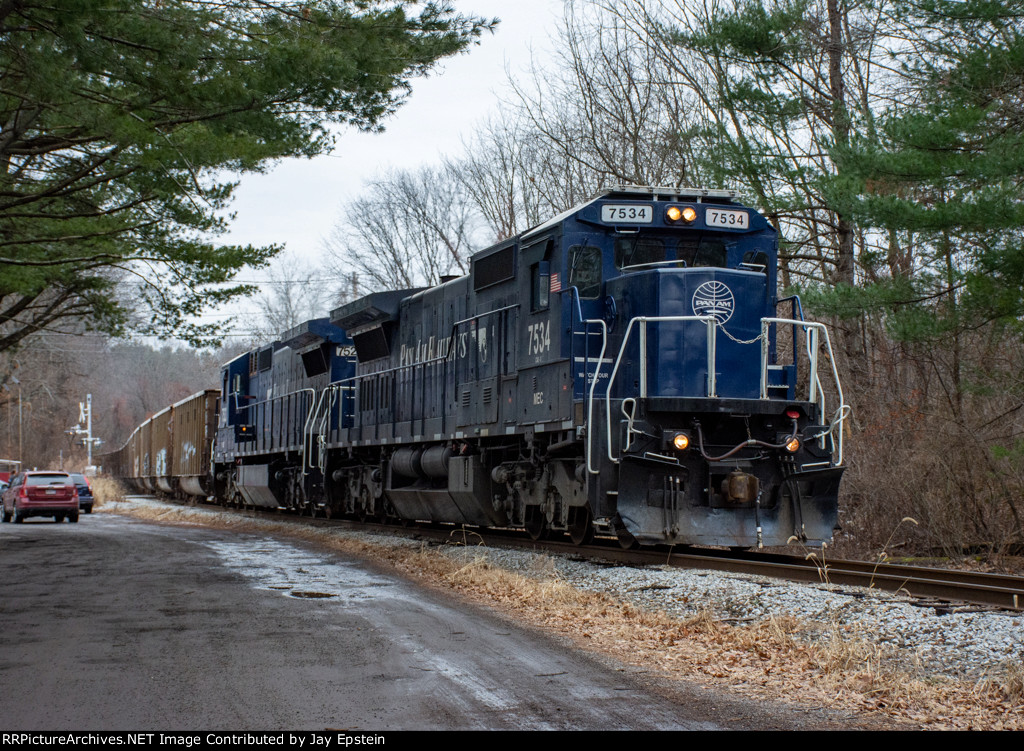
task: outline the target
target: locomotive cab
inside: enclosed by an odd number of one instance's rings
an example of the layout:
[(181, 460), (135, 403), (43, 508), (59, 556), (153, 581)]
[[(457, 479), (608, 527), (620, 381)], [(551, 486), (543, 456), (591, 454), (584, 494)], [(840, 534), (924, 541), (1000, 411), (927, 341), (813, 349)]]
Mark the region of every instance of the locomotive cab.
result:
[[(565, 325), (572, 332), (576, 417), (586, 441), (587, 497), (595, 517), (609, 520), (625, 540), (740, 546), (783, 545), (794, 539), (814, 545), (830, 539), (836, 522), (841, 458), (840, 424), (846, 413), (837, 374), (818, 372), (829, 340), (819, 324), (777, 315), (776, 284), (777, 232), (759, 214), (734, 202), (730, 193), (702, 191), (657, 193), (622, 191), (606, 195), (576, 213), (574, 228), (566, 220), (566, 270), (571, 301)], [(839, 405), (835, 413), (826, 412), (823, 376)], [(777, 354), (781, 330), (790, 358), (780, 363)], [(805, 361), (804, 382), (798, 382), (798, 362)]]

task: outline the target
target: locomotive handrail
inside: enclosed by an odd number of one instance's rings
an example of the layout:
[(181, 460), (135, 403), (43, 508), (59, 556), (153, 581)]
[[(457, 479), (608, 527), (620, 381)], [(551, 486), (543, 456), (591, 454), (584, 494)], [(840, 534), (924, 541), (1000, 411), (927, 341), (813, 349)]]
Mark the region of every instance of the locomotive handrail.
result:
[[(841, 465), (843, 456), (843, 437), (841, 425), (851, 410), (845, 401), (827, 328), (824, 324), (804, 320), (777, 318), (762, 318), (761, 321), (762, 331), (761, 372), (761, 399), (768, 399), (767, 390), (767, 371), (769, 358), (768, 345), (768, 327), (772, 324), (790, 325), (803, 328), (805, 332), (805, 347), (809, 362), (808, 401), (818, 406), (820, 420), (824, 421), (826, 417), (825, 397), (818, 371), (818, 362), (819, 336), (823, 334), (835, 385), (839, 406), (834, 414), (829, 420), (829, 429), (816, 437), (824, 438), (826, 434), (834, 434), (835, 426), (840, 425), (838, 438), (831, 436), (837, 453), (836, 466)], [(794, 352), (797, 347), (794, 340)]]
[(303, 428), (302, 439), (302, 467), (301, 472), (304, 477), (307, 474), (306, 469), (308, 448), (309, 432), (316, 408), (317, 402), (317, 394), (315, 389), (311, 387), (297, 390), (284, 395), (266, 400), (267, 403), (305, 392), (310, 392), (310, 400)]
[(321, 406), (323, 402), (327, 389), (325, 389), (319, 393), (319, 398), (314, 389), (309, 390), (314, 392), (311, 401), (311, 409), (309, 410), (303, 432), (303, 455), (302, 469), (301, 473), (303, 477), (308, 476), (307, 467), (313, 468), (312, 459), (311, 447), (314, 429), (317, 422)]
[(792, 305), (794, 318), (799, 311), (799, 318), (800, 322), (805, 322), (805, 317), (803, 312), (802, 303), (799, 295), (793, 295), (780, 299), (776, 303), (776, 307), (786, 302), (792, 302)]
[[(776, 309), (781, 305), (788, 302), (791, 303), (791, 318), (798, 319), (801, 324), (807, 321), (803, 311), (802, 302), (799, 295), (792, 295), (778, 300), (775, 305)], [(799, 363), (799, 355), (795, 341), (792, 356), (792, 366), (797, 367)]]
[(358, 374), (336, 382), (331, 385), (339, 385), (351, 381), (357, 381), (379, 375), (393, 373), (410, 368), (442, 362), (452, 358), (456, 349), (454, 342), (457, 335), (455, 329), (459, 326), (492, 314), (500, 313), (520, 307), (519, 303), (485, 312), (463, 319), (452, 324), (452, 332), (448, 338), (450, 343), (444, 355), (436, 356), (432, 358), (399, 365), (389, 368), (375, 371), (368, 373)]
[(514, 304), (477, 314), (453, 323), (453, 329), (461, 325), (486, 316), (511, 310), (520, 307), (519, 302)]
[[(343, 380), (332, 383), (329, 387), (336, 387), (340, 389), (349, 388), (358, 393), (363, 382), (370, 379), (402, 372), (410, 372), (415, 373), (416, 369), (444, 363), (455, 358), (457, 349), (458, 331), (459, 327), (492, 315), (506, 313), (511, 310), (521, 307), (519, 303), (480, 313), (454, 322), (451, 327), (451, 334), (447, 337), (448, 345), (444, 353), (428, 359), (401, 364), (388, 368), (355, 375)], [(499, 328), (495, 340), (499, 343), (498, 350), (503, 351), (502, 341), (503, 331)], [(391, 388), (395, 390), (398, 386), (398, 378), (391, 378)], [(395, 403), (395, 394), (392, 393), (391, 404)], [(508, 364), (500, 364), (499, 368), (504, 368)], [(423, 382), (420, 387), (426, 388)]]
[[(353, 393), (356, 389), (355, 385), (344, 385), (356, 379), (356, 375), (349, 378), (329, 383), (325, 388), (339, 394), (346, 391)], [(339, 423), (337, 427), (340, 429), (344, 427), (342, 423), (344, 420), (344, 407), (343, 394), (339, 399)], [(329, 412), (324, 416), (323, 420), (329, 419)]]
[[(570, 367), (575, 368), (575, 335), (584, 334), (583, 361), (584, 385), (589, 368), (589, 345), (587, 339), (589, 326), (595, 324), (600, 326), (602, 339), (601, 348), (598, 358), (598, 367), (591, 382), (587, 402), (587, 416), (584, 428), (586, 439), (586, 466), (588, 474), (599, 474), (599, 470), (594, 468), (592, 457), (592, 434), (594, 393), (598, 379), (598, 373), (606, 351), (608, 335), (606, 320), (600, 319), (583, 319), (582, 308), (578, 288), (574, 285), (570, 285), (564, 292), (570, 295)], [(576, 331), (576, 320), (583, 325), (582, 331)]]
[[(703, 322), (707, 329), (707, 380), (706, 391), (709, 398), (716, 398), (716, 379), (715, 370), (717, 333), (718, 323), (714, 316), (640, 316), (632, 318), (627, 326), (620, 349), (608, 381), (605, 398), (606, 406), (606, 436), (608, 459), (614, 463), (621, 463), (613, 456), (611, 434), (611, 390), (626, 350), (635, 323), (639, 322), (640, 338), (639, 344), (640, 348), (640, 398), (647, 398), (647, 370), (646, 337), (648, 323), (677, 322)], [(594, 377), (595, 385), (602, 363), (598, 362)]]
[[(244, 406), (236, 407), (236, 412), (240, 412), (262, 405), (270, 404), (308, 391), (311, 395), (310, 403), (303, 428), (302, 441), (303, 457), (303, 468), (305, 464), (307, 440), (307, 431), (309, 430), (310, 420), (314, 412), (314, 407), (317, 401), (317, 393), (315, 389), (311, 387), (298, 389), (284, 394), (271, 397), (267, 399), (253, 402)], [(304, 467), (303, 474), (305, 474)]]
[[(602, 319), (587, 319), (584, 323), (588, 326), (592, 323), (601, 324), (602, 345), (590, 389), (588, 404), (587, 422), (585, 427), (587, 440), (586, 449), (586, 459), (588, 474), (599, 474), (599, 470), (594, 468), (592, 464), (592, 443), (593, 405), (596, 386), (601, 365), (603, 361), (607, 343), (607, 323)], [(587, 371), (587, 363), (585, 359), (584, 366), (584, 378)]]
[(326, 446), (327, 440), (326, 435), (332, 407), (335, 401), (336, 395), (340, 389), (336, 388), (334, 384), (328, 384), (321, 393), (321, 398), (317, 408), (317, 413), (320, 414), (320, 405), (326, 397), (326, 407), (319, 419), (319, 424), (317, 428), (317, 467), (322, 473), (326, 468)]
[(687, 262), (683, 259), (678, 258), (660, 261), (626, 265), (619, 268), (620, 271), (626, 271), (649, 268), (675, 266), (683, 268), (688, 268)]
[[(576, 285), (570, 285), (565, 291), (566, 293), (570, 293), (570, 297), (575, 303), (575, 311), (577, 315), (577, 319), (581, 322), (585, 322), (582, 316), (582, 311), (579, 293), (578, 289)], [(570, 329), (574, 331), (572, 317), (570, 319)], [(573, 311), (571, 307), (569, 311)]]
[[(306, 387), (275, 396), (263, 400), (255, 401), (247, 405), (237, 407), (238, 412), (269, 403), (279, 400), (302, 393), (302, 392), (311, 391), (315, 393), (315, 389), (312, 387)], [(249, 398), (256, 398), (249, 395)]]
[[(584, 335), (583, 357), (584, 361), (584, 374), (586, 374), (587, 365), (589, 361), (589, 347), (586, 339), (588, 325), (596, 319), (583, 320), (583, 315), (578, 288), (574, 284), (563, 290), (563, 294), (568, 294), (570, 298), (570, 304), (569, 349), (570, 367), (575, 367), (575, 355), (576, 349), (575, 338), (579, 333)], [(584, 326), (580, 332), (576, 329), (576, 320)]]

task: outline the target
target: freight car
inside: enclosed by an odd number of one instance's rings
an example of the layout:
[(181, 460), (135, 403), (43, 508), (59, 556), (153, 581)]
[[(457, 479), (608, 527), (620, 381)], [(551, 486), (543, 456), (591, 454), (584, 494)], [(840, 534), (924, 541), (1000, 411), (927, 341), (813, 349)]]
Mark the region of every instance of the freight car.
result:
[(104, 472), (127, 482), (140, 491), (158, 492), (178, 498), (206, 498), (213, 493), (211, 469), (217, 415), (216, 410), (220, 392), (212, 388), (197, 393), (166, 408), (136, 428), (122, 448), (114, 452), (96, 457)]
[(284, 334), (281, 340), (242, 356), (223, 368), (217, 437), (206, 484), (224, 502), (328, 514), (524, 528), (536, 539), (557, 531), (582, 544), (596, 532), (615, 533), (623, 544), (780, 545), (796, 540), (813, 545), (830, 539), (837, 520), (844, 418), (848, 415), (825, 326), (804, 320), (798, 298), (777, 299), (777, 232), (765, 218), (724, 191), (634, 188), (613, 189), (534, 228), (473, 255), (469, 274), (428, 288), (372, 293)]

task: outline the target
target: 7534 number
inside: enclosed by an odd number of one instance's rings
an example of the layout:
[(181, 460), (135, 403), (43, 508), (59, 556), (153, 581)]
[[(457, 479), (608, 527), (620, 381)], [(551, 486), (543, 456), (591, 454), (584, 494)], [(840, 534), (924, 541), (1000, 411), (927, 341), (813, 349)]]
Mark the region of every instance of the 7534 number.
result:
[(551, 346), (551, 326), (550, 322), (542, 322), (528, 325), (528, 354), (531, 355), (541, 354), (549, 350)]

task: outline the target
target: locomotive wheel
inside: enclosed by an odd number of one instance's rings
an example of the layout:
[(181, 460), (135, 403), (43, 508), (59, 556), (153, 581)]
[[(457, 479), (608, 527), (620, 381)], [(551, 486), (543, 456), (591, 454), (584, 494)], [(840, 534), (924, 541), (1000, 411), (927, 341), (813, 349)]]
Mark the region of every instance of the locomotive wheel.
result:
[(525, 513), (524, 527), (530, 536), (535, 542), (546, 538), (548, 531), (544, 514), (538, 506), (527, 506)]
[(588, 545), (594, 540), (594, 531), (592, 523), (592, 515), (589, 506), (571, 508), (569, 513), (568, 530), (570, 538), (575, 545)]
[(624, 550), (630, 550), (638, 548), (639, 544), (635, 537), (630, 533), (618, 516), (616, 516), (614, 523), (615, 532), (620, 545)]

